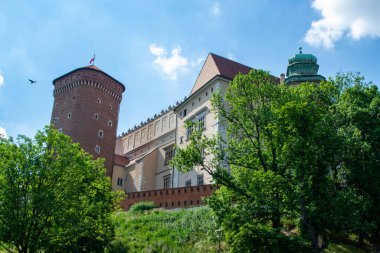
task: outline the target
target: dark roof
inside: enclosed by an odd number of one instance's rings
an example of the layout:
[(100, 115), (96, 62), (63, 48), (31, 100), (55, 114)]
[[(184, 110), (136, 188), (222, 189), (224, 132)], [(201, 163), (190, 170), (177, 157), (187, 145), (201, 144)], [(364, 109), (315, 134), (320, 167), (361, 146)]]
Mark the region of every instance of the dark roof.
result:
[(239, 72), (243, 74), (248, 74), (248, 73), (252, 68), (250, 67), (234, 61), (212, 53), (210, 53), (211, 57), (213, 58), (220, 75), (229, 79), (233, 80), (234, 78)]
[(225, 78), (229, 80), (233, 80), (238, 73), (246, 74), (253, 68), (234, 61), (212, 53), (209, 54), (193, 86), (191, 93), (192, 94), (198, 90), (216, 76), (220, 76)]
[(121, 85), (123, 90), (121, 91), (123, 92), (125, 91), (125, 87), (122, 83), (105, 72), (96, 66), (94, 65), (89, 65), (84, 67), (78, 68), (67, 73), (61, 76), (54, 79), (53, 81), (53, 85), (57, 80), (62, 78), (75, 72), (80, 70), (84, 70), (89, 69), (94, 70), (103, 74), (110, 78), (116, 82), (120, 85)]

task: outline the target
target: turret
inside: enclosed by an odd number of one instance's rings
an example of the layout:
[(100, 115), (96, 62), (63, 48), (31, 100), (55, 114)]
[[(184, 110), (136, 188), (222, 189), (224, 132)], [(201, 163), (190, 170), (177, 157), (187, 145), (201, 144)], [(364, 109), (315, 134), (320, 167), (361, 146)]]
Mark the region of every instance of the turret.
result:
[(79, 142), (82, 148), (96, 158), (101, 157), (105, 158), (105, 166), (107, 170), (107, 175), (112, 177), (112, 170), (116, 139), (118, 121), (119, 107), (125, 87), (123, 84), (93, 65), (76, 69), (53, 80), (54, 90), (54, 102), (51, 122), (55, 128), (71, 137), (74, 142)]
[(317, 74), (318, 72), (319, 66), (317, 63), (317, 59), (314, 55), (310, 54), (302, 54), (302, 47), (300, 47), (300, 53), (293, 56), (288, 59), (288, 65), (286, 74), (287, 78), (285, 78), (285, 83), (291, 85), (296, 85), (301, 83), (306, 82), (320, 83), (320, 81), (325, 80), (325, 77)]

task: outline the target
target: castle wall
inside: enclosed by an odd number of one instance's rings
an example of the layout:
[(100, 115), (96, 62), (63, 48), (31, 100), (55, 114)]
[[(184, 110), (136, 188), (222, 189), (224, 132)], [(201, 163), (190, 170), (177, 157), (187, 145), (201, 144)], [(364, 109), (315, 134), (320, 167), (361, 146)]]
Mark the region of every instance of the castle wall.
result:
[[(211, 98), (214, 92), (218, 90), (224, 95), (228, 86), (228, 81), (221, 78), (215, 78), (198, 90), (175, 110), (178, 116), (177, 141), (178, 147), (182, 148), (186, 147), (189, 143), (188, 131), (185, 127), (186, 121), (190, 120), (196, 122), (200, 121), (204, 117), (204, 124), (203, 134), (208, 137), (211, 137), (219, 133), (221, 128), (219, 120), (212, 111)], [(188, 182), (192, 185), (198, 185), (198, 176), (203, 176), (203, 184), (213, 184), (212, 176), (205, 172), (199, 167), (195, 167), (193, 170), (183, 173), (175, 171), (174, 182), (174, 187), (184, 187)], [(206, 163), (213, 158), (209, 155), (205, 157)]]
[(152, 201), (159, 207), (167, 209), (183, 208), (187, 208), (192, 207), (203, 205), (203, 198), (211, 195), (214, 189), (214, 185), (205, 185), (201, 186), (184, 187), (171, 189), (164, 189), (148, 191), (133, 192), (127, 193), (127, 197), (121, 203), (121, 205), (124, 210), (128, 210), (130, 206), (138, 202), (145, 201)]

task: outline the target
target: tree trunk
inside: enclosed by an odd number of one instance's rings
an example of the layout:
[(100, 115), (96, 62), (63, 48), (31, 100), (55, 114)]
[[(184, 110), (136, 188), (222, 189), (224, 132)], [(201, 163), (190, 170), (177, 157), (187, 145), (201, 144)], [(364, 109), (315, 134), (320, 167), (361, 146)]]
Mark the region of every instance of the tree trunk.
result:
[(322, 252), (322, 246), (321, 248), (318, 242), (318, 235), (315, 231), (314, 227), (311, 221), (308, 217), (306, 213), (304, 201), (303, 197), (301, 197), (301, 210), (302, 214), (301, 217), (301, 221), (304, 226), (311, 241), (312, 247), (316, 252)]

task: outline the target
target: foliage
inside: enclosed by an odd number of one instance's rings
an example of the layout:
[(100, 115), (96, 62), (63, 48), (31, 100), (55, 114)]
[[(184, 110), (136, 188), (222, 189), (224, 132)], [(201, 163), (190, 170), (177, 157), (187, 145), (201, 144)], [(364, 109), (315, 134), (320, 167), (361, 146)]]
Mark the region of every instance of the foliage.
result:
[(93, 160), (89, 154), (83, 151), (77, 143), (73, 143), (69, 137), (47, 126), (43, 131), (39, 131), (33, 140), (24, 136), (19, 136), (16, 143), (11, 139), (0, 139), (0, 241), (3, 246), (7, 245), (13, 247), (19, 252), (36, 252), (42, 250), (49, 252), (101, 252), (109, 244), (113, 237), (114, 229), (110, 214), (116, 207), (117, 195), (111, 192), (110, 178), (106, 177), (102, 159)]
[[(380, 94), (377, 87), (365, 83), (363, 78), (354, 74), (339, 74), (335, 80), (331, 79), (318, 85), (307, 83), (293, 87), (276, 84), (274, 79), (266, 72), (259, 70), (253, 70), (247, 75), (238, 75), (229, 85), (226, 94), (215, 93), (212, 100), (213, 110), (218, 118), (220, 124), (227, 126), (227, 132), (209, 139), (197, 130), (190, 138), (191, 142), (183, 149), (177, 149), (172, 164), (182, 171), (189, 171), (197, 165), (213, 176), (216, 183), (221, 186), (208, 201), (225, 232), (227, 240), (234, 248), (247, 251), (245, 242), (255, 242), (255, 251), (264, 251), (269, 244), (283, 252), (288, 250), (274, 245), (272, 239), (276, 238), (276, 245), (285, 245), (287, 240), (299, 236), (294, 241), (301, 251), (305, 248), (304, 239), (308, 240), (314, 250), (320, 251), (327, 246), (331, 233), (358, 233), (362, 237), (379, 230), (379, 195), (380, 179), (379, 174), (380, 102)], [(296, 232), (290, 238), (282, 235), (293, 232), (284, 230), (283, 220), (292, 220)]]
[(359, 234), (359, 243), (363, 243), (363, 237), (370, 234), (377, 235), (380, 231), (380, 190), (380, 97), (378, 88), (370, 84), (364, 82), (363, 78), (357, 75), (349, 74), (340, 74), (335, 82), (338, 85), (345, 87), (341, 94), (335, 108), (336, 116), (339, 127), (338, 133), (343, 141), (342, 150), (342, 166), (346, 175), (347, 184), (354, 188), (360, 201), (354, 199), (357, 203), (353, 211), (359, 219), (353, 219), (345, 224), (345, 229), (349, 232), (354, 232)]
[(155, 203), (151, 201), (141, 201), (143, 202), (139, 202), (131, 206), (129, 210), (131, 212), (142, 212), (151, 210), (157, 207)]
[(216, 252), (217, 248), (216, 227), (213, 216), (210, 209), (206, 207), (168, 211), (156, 209), (142, 213), (140, 212), (126, 212), (115, 214), (116, 225), (116, 237), (112, 244), (109, 252), (200, 252)]

